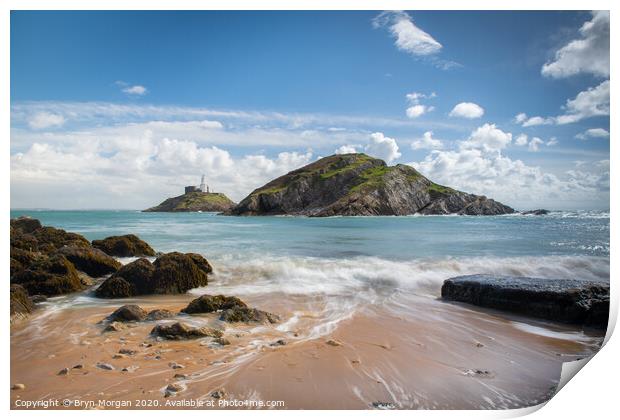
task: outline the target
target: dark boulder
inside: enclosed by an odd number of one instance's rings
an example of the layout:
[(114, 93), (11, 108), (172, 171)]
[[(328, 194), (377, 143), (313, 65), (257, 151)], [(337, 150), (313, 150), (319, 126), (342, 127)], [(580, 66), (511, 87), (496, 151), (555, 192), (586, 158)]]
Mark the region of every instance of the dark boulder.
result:
[(172, 252), (159, 257), (154, 263), (155, 270), (152, 277), (153, 293), (160, 294), (175, 294), (184, 293), (191, 289), (208, 285), (208, 277), (206, 272), (194, 263), (194, 258), (178, 252)]
[(135, 286), (127, 281), (122, 277), (118, 276), (114, 276), (105, 280), (95, 291), (95, 296), (101, 298), (119, 298), (130, 297), (136, 295), (136, 291)]
[(64, 256), (79, 270), (84, 272), (90, 276), (95, 277), (99, 277), (116, 272), (122, 265), (122, 264), (99, 249), (91, 247), (86, 247), (64, 246), (58, 250), (58, 253)]
[(26, 269), (20, 271), (13, 276), (11, 282), (22, 285), (31, 295), (38, 294), (42, 294), (48, 296), (52, 296), (69, 293), (82, 290), (83, 286), (78, 275), (77, 271), (71, 262), (61, 255), (54, 255), (54, 256), (35, 261)]
[(136, 322), (143, 321), (147, 316), (147, 312), (139, 306), (131, 304), (129, 305), (124, 305), (117, 309), (110, 315), (105, 320), (111, 323), (112, 322)]
[(22, 216), (15, 219), (11, 219), (10, 224), (11, 228), (16, 230), (24, 234), (32, 233), (34, 231), (42, 227), (42, 226), (39, 220), (26, 216)]
[(277, 315), (254, 308), (250, 308), (245, 306), (237, 306), (221, 311), (220, 320), (232, 323), (242, 322), (247, 323), (258, 323), (263, 324), (272, 323), (276, 323), (280, 320)]
[(203, 295), (191, 301), (186, 308), (182, 309), (182, 312), (190, 314), (199, 313), (209, 313), (232, 308), (237, 306), (242, 307), (248, 306), (238, 298), (233, 296), (215, 295)]
[(210, 264), (207, 259), (205, 259), (202, 255), (195, 253), (186, 253), (185, 255), (191, 258), (194, 263), (195, 264), (203, 271), (208, 274), (211, 274), (213, 270), (211, 265)]
[(47, 254), (54, 252), (64, 246), (90, 247), (89, 241), (81, 235), (48, 226), (44, 226), (32, 232), (31, 235), (37, 240), (37, 250)]
[[(102, 283), (95, 293), (96, 297), (108, 298), (155, 294), (180, 294), (197, 287), (206, 286), (208, 282), (208, 274), (194, 262), (194, 258), (182, 253), (173, 252), (161, 255), (152, 265), (147, 259), (139, 259), (124, 266), (113, 275)], [(123, 281), (117, 280), (122, 277)]]
[(137, 257), (156, 256), (155, 251), (144, 241), (132, 234), (120, 236), (113, 236), (100, 240), (92, 240), (92, 246), (101, 250), (109, 255), (119, 257)]
[(609, 312), (609, 283), (562, 279), (546, 279), (522, 277), (507, 277), (478, 274), (452, 278), (445, 281), (441, 290), (442, 299), (468, 303), (479, 306), (509, 311), (534, 317), (604, 329), (607, 327)]
[(25, 288), (20, 285), (16, 284), (11, 284), (10, 289), (10, 310), (11, 322), (20, 319), (27, 317), (34, 309), (34, 305), (27, 292)]
[(169, 340), (174, 340), (191, 339), (207, 337), (220, 338), (223, 334), (221, 330), (205, 327), (200, 328), (192, 327), (183, 323), (178, 322), (169, 325), (165, 324), (160, 324), (155, 326), (151, 332), (152, 336), (160, 337)]

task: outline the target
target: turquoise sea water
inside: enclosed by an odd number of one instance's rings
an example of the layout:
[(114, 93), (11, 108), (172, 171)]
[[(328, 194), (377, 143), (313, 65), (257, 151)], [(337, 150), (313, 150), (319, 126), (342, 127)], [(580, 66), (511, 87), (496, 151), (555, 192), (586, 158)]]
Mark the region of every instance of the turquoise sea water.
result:
[(485, 217), (461, 216), (363, 217), (308, 218), (302, 217), (234, 217), (203, 213), (144, 213), (137, 211), (74, 211), (12, 210), (11, 217), (27, 215), (40, 219), (42, 223), (82, 234), (90, 240), (118, 234), (134, 233), (148, 242), (158, 251), (199, 252), (214, 263), (221, 285), (230, 285), (230, 292), (265, 293), (275, 290), (293, 293), (343, 293), (388, 284), (402, 290), (430, 286), (430, 292), (437, 294), (442, 281), (451, 276), (481, 272), (554, 278), (581, 278), (599, 280), (609, 280), (609, 212), (555, 212), (546, 216), (528, 216), (516, 215)]

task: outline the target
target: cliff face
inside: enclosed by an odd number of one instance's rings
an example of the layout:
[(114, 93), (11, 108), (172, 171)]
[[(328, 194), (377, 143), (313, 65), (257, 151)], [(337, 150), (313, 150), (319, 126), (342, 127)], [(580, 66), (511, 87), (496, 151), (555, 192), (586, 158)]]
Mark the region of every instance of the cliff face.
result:
[(214, 193), (193, 192), (167, 199), (157, 206), (144, 210), (144, 212), (195, 212), (199, 211), (208, 212), (224, 212), (229, 210), (235, 206), (235, 203), (230, 200), (227, 196), (221, 193)]
[(512, 208), (485, 197), (466, 193), (433, 183), (411, 167), (406, 165), (387, 166), (384, 161), (361, 154), (343, 154), (330, 156), (291, 172), (270, 182), (254, 191), (228, 213), (236, 215), (290, 215), (329, 216), (342, 215), (351, 216), (435, 214), (497, 215), (515, 212)]

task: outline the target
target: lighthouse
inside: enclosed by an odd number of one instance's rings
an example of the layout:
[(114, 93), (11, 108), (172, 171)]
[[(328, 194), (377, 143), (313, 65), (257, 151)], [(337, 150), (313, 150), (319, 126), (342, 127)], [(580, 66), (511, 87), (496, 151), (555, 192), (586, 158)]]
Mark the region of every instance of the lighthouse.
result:
[(200, 190), (201, 191), (204, 193), (208, 193), (209, 191), (209, 189), (205, 182), (205, 175), (203, 174), (201, 179)]

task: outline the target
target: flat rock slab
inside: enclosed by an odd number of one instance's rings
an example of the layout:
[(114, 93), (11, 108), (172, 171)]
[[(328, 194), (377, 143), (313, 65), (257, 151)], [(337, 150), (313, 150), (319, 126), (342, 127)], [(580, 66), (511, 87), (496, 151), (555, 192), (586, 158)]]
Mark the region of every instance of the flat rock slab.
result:
[(483, 307), (504, 310), (521, 314), (560, 322), (576, 324), (603, 329), (607, 327), (609, 312), (609, 283), (567, 279), (550, 279), (523, 277), (516, 277), (476, 274), (456, 277), (445, 280), (441, 290), (442, 299), (467, 303)]

